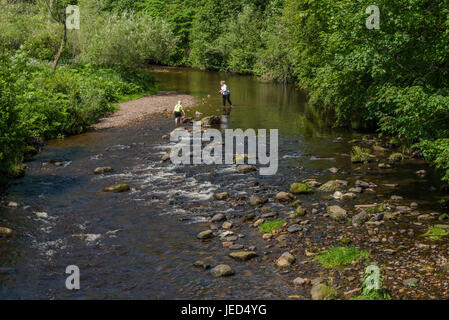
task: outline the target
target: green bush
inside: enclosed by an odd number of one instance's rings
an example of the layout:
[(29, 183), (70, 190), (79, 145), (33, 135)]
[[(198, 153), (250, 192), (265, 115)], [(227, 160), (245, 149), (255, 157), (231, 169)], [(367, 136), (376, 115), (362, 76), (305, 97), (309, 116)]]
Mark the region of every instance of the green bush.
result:
[(166, 22), (148, 15), (128, 13), (120, 14), (106, 14), (96, 17), (92, 23), (86, 19), (82, 21), (84, 27), (80, 33), (80, 38), (79, 42), (71, 41), (75, 51), (79, 52), (75, 60), (85, 63), (93, 63), (110, 67), (115, 67), (126, 70), (132, 70), (141, 66), (146, 61), (154, 63), (164, 63), (168, 62), (170, 56), (175, 50), (178, 39), (173, 33)]
[(14, 168), (19, 168), (25, 151), (27, 137), (33, 137), (47, 139), (80, 133), (106, 114), (114, 110), (113, 104), (119, 101), (122, 96), (145, 92), (154, 91), (154, 78), (145, 73), (136, 71), (122, 74), (110, 69), (96, 67), (92, 65), (62, 66), (52, 73), (48, 65), (36, 63), (29, 59), (25, 52), (20, 51), (11, 57), (0, 54), (0, 172), (4, 174), (12, 173)]

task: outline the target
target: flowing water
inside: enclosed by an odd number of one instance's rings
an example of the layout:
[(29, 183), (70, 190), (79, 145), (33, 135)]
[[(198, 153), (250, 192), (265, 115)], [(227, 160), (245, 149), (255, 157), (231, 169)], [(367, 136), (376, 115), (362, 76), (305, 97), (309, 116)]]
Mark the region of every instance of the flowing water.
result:
[[(16, 230), (16, 237), (0, 240), (0, 298), (11, 299), (284, 299), (299, 292), (267, 258), (283, 252), (280, 248), (267, 246), (255, 229), (242, 225), (233, 230), (239, 237), (235, 241), (246, 246), (256, 245), (259, 256), (256, 260), (246, 263), (232, 261), (218, 240), (199, 242), (195, 234), (208, 228), (207, 218), (220, 212), (237, 222), (240, 217), (252, 213), (260, 214), (260, 209), (247, 205), (248, 198), (253, 194), (271, 197), (280, 191), (287, 191), (292, 182), (314, 177), (323, 182), (336, 177), (326, 170), (331, 167), (341, 168), (339, 177), (352, 182), (360, 177), (380, 185), (374, 196), (361, 195), (358, 202), (387, 199), (393, 194), (418, 202), (423, 210), (437, 210), (436, 202), (442, 194), (438, 190), (438, 177), (420, 161), (406, 161), (395, 169), (381, 172), (376, 167), (350, 164), (351, 139), (361, 139), (363, 135), (353, 132), (331, 130), (325, 118), (308, 105), (304, 94), (292, 87), (260, 82), (252, 77), (222, 74), (185, 69), (162, 69), (155, 73), (159, 88), (191, 94), (198, 98), (199, 104), (194, 110), (206, 115), (221, 114), (221, 98), (218, 94), (220, 78), (226, 79), (235, 105), (226, 124), (228, 128), (279, 129), (279, 170), (275, 176), (263, 177), (256, 174), (235, 173), (233, 165), (211, 166), (204, 165), (176, 166), (168, 162), (161, 163), (160, 158), (170, 149), (170, 142), (164, 136), (173, 130), (173, 120), (161, 115), (131, 127), (87, 133), (47, 143), (44, 151), (31, 162), (25, 178), (15, 181), (8, 189), (7, 200), (20, 202), (20, 209), (0, 208), (0, 225)], [(213, 278), (208, 272), (193, 268), (192, 262), (202, 259), (213, 265), (224, 263), (231, 265), (236, 271), (235, 277)], [(65, 270), (68, 265), (78, 265), (81, 273), (81, 290), (71, 292), (65, 288)], [(115, 194), (101, 192), (102, 188), (117, 183), (127, 183), (133, 188), (130, 192)], [(213, 201), (213, 193), (226, 191), (241, 203)], [(281, 215), (287, 215), (292, 209), (271, 201), (266, 205)], [(115, 171), (104, 175), (93, 175), (93, 169), (101, 166), (111, 166)], [(318, 239), (324, 234), (318, 222), (312, 220), (313, 238)], [(318, 197), (304, 197), (302, 201), (305, 206), (323, 200)], [(414, 172), (425, 167), (429, 172), (425, 179), (417, 177)], [(388, 183), (400, 185), (394, 190), (381, 186)], [(50, 163), (50, 159), (61, 161), (60, 167)]]

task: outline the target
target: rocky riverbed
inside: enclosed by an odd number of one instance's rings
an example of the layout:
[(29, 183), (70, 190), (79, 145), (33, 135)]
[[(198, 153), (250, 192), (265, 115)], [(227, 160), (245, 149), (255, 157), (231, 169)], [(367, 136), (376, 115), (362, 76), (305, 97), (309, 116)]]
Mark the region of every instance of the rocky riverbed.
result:
[[(241, 104), (234, 109), (229, 121), (218, 128), (280, 127), (278, 174), (271, 176), (261, 176), (256, 165), (173, 165), (166, 155), (173, 145), (169, 140), (173, 128), (172, 119), (157, 115), (134, 126), (88, 133), (59, 141), (53, 141), (30, 163), (26, 177), (11, 184), (0, 208), (0, 298), (104, 298), (270, 299), (350, 299), (359, 294), (367, 263), (376, 262), (381, 271), (384, 287), (393, 299), (445, 299), (448, 295), (448, 198), (435, 173), (421, 158), (391, 141), (382, 140), (373, 135), (328, 132), (301, 119), (298, 129), (291, 124), (294, 115), (304, 115), (305, 111), (296, 109), (299, 102), (292, 93), (276, 87), (265, 87), (240, 77), (235, 79), (245, 93), (257, 92), (249, 98), (251, 107), (244, 106), (244, 96), (234, 91)], [(200, 82), (198, 91), (186, 90), (205, 103), (190, 111), (189, 117), (217, 115), (218, 100), (204, 98), (212, 89)], [(64, 289), (64, 269), (71, 264), (79, 265), (83, 279), (81, 291), (75, 292)], [(354, 260), (323, 264), (320, 258), (333, 247), (357, 249)], [(270, 113), (273, 107), (260, 101), (285, 101), (283, 113)], [(195, 83), (178, 77), (184, 74), (176, 73), (176, 83)], [(167, 91), (179, 89), (163, 82)], [(234, 158), (247, 159), (243, 153)], [(263, 96), (267, 91), (276, 96)]]

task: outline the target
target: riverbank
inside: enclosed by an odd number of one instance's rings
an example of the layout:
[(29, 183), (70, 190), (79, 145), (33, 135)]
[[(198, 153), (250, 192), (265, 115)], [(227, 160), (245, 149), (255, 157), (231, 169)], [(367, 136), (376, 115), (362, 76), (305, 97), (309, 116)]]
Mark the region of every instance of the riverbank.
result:
[(158, 113), (171, 114), (174, 107), (180, 100), (185, 108), (190, 108), (196, 105), (197, 102), (195, 97), (177, 92), (169, 91), (163, 91), (153, 95), (144, 97), (139, 99), (121, 103), (119, 105), (119, 110), (105, 118), (101, 118), (98, 123), (95, 124), (91, 127), (97, 130), (102, 129), (117, 128), (129, 125), (143, 120), (149, 116)]

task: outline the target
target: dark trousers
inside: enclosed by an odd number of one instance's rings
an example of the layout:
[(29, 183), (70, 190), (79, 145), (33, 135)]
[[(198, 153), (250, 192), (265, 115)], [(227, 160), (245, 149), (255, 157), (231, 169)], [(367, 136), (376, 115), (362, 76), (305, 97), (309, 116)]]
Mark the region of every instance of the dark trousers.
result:
[(228, 95), (224, 95), (222, 96), (223, 102), (223, 106), (226, 106), (226, 101), (228, 101), (229, 105), (232, 105), (232, 103), (230, 99), (230, 94), (226, 94)]

